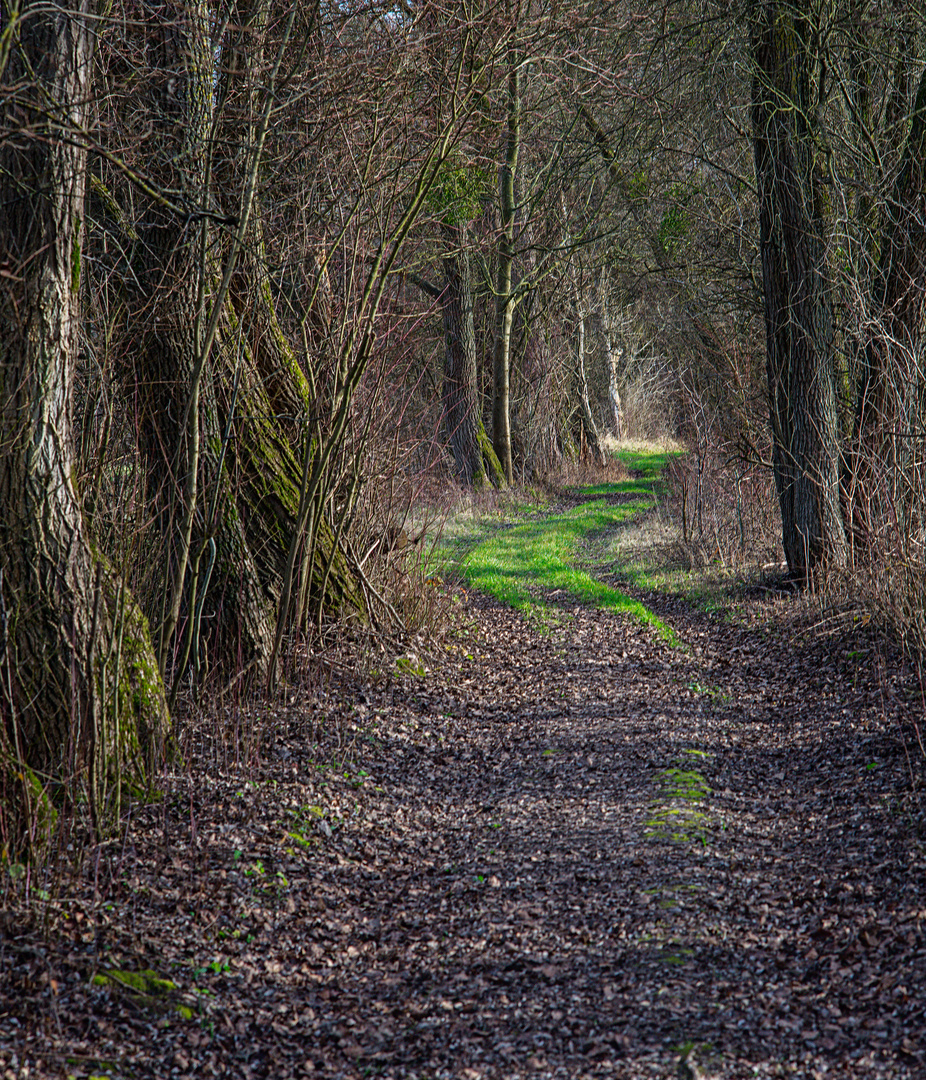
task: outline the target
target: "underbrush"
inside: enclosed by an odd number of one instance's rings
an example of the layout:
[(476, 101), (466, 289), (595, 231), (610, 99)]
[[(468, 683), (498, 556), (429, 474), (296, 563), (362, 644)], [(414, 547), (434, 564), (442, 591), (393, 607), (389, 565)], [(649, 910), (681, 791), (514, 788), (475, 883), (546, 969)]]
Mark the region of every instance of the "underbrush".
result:
[(656, 591), (681, 595), (704, 610), (722, 610), (739, 601), (748, 589), (781, 577), (782, 569), (774, 487), (762, 466), (728, 460), (721, 446), (692, 451), (677, 443), (663, 444), (625, 444), (612, 448), (624, 465), (651, 486), (656, 497), (646, 513), (611, 533), (589, 553), (596, 566), (607, 569), (619, 581), (643, 593)]
[(665, 467), (666, 498), (637, 530), (624, 530), (615, 556), (622, 577), (641, 588), (677, 591), (705, 609), (725, 609), (732, 602), (758, 589), (770, 596), (786, 592), (803, 605), (805, 618), (826, 632), (875, 626), (887, 645), (896, 642), (918, 671), (923, 703), (926, 708), (926, 564), (922, 503), (915, 490), (916, 477), (911, 473), (898, 492), (883, 481), (863, 506), (852, 511), (853, 519), (868, 523), (864, 545), (850, 533), (848, 567), (832, 568), (816, 590), (804, 593), (788, 585), (781, 543), (780, 509), (771, 468), (766, 462), (748, 461), (721, 445), (702, 444), (701, 448), (672, 456)]
[(780, 515), (771, 471), (763, 464), (744, 461), (725, 453), (725, 447), (709, 446), (673, 458), (667, 468), (667, 509), (678, 530), (678, 559), (693, 569), (714, 566), (726, 571), (760, 567), (769, 569), (781, 567)]

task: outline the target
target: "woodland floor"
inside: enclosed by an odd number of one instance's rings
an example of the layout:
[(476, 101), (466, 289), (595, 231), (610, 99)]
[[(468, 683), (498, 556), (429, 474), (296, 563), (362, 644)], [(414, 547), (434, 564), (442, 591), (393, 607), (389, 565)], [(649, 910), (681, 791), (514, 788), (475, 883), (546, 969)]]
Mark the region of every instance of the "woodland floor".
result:
[(583, 608), (561, 596), (561, 617), (547, 630), (479, 595), (465, 598), (458, 642), (428, 674), (359, 684), (335, 667), (296, 693), (282, 712), (263, 715), (263, 743), (242, 752), (256, 719), (238, 706), (225, 717), (225, 746), (215, 742), (215, 717), (191, 743), (191, 766), (166, 781), (164, 800), (137, 808), (124, 834), (89, 860), (84, 879), (62, 881), (46, 903), (8, 888), (0, 921), (0, 1077), (292, 1077), (477, 1078), (560, 1077), (926, 1077), (926, 838), (920, 690), (911, 673), (866, 630), (826, 630), (795, 599), (758, 589), (709, 614), (679, 597), (646, 595), (646, 603), (675, 629), (683, 645), (674, 647), (622, 616)]

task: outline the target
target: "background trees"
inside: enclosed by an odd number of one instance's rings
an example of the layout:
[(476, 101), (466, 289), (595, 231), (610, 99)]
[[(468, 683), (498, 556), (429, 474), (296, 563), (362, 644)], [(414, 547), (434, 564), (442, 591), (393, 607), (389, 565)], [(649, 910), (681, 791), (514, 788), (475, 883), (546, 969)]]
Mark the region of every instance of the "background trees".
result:
[[(300, 6), (281, 0), (185, 4), (125, 2), (88, 35), (81, 6), (3, 8), (2, 272), (4, 453), (3, 554), (9, 753), (52, 775), (77, 747), (88, 772), (161, 738), (166, 726), (162, 687), (274, 685), (286, 643), (335, 616), (380, 628), (403, 618), (372, 576), (370, 554), (390, 524), (389, 493), (437, 455), (444, 479), (467, 485), (540, 477), (571, 454), (600, 459), (607, 434), (676, 433), (693, 447), (684, 513), (704, 537), (704, 478), (710, 468), (735, 503), (740, 538), (744, 476), (760, 490), (774, 477), (789, 573), (805, 584), (840, 566), (866, 567), (872, 581), (902, 573), (906, 595), (920, 598), (926, 473), (923, 463), (926, 90), (923, 22), (915, 6), (862, 0), (765, 0), (758, 6), (676, 0), (656, 12), (637, 4), (376, 5)], [(713, 525), (718, 544), (734, 518)]]

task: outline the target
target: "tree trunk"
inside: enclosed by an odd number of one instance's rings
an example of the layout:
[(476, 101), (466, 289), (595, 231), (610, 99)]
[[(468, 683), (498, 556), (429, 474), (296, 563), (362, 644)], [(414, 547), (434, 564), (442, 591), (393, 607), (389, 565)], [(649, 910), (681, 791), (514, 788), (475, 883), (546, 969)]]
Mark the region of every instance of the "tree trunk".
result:
[(902, 472), (914, 443), (909, 434), (922, 428), (924, 388), (921, 353), (926, 292), (926, 71), (921, 76), (903, 160), (891, 194), (884, 208), (881, 253), (872, 296), (872, 332), (864, 350), (857, 392), (856, 418), (857, 434), (862, 450), (894, 472)]
[(610, 288), (606, 272), (603, 268), (600, 273), (598, 295), (599, 303), (595, 324), (599, 340), (598, 344), (607, 382), (610, 419), (614, 438), (620, 440), (623, 436), (623, 416), (619, 380), (620, 348), (615, 346), (611, 305)]
[[(131, 762), (137, 778), (166, 733), (166, 708), (146, 622), (112, 566), (92, 551), (73, 484), (74, 466), (70, 407), (77, 346), (79, 285), (87, 155), (73, 131), (87, 129), (92, 53), (85, 6), (79, 2), (53, 8), (29, 2), (21, 14), (4, 77), (7, 88), (3, 127), (8, 136), (0, 145), (0, 263), (7, 267), (0, 293), (0, 396), (3, 424), (0, 464), (0, 560), (5, 638), (1, 641), (10, 697), (4, 703), (8, 731), (26, 764), (62, 779), (76, 766), (88, 768), (91, 811), (99, 818), (102, 786)], [(10, 26), (11, 10), (3, 3), (3, 26)]]
[(513, 478), (510, 413), (510, 348), (514, 301), (512, 294), (512, 270), (515, 224), (515, 180), (520, 144), (520, 69), (514, 55), (508, 57), (510, 65), (507, 104), (507, 142), (505, 160), (500, 170), (499, 195), (501, 226), (498, 244), (498, 265), (496, 295), (496, 329), (493, 359), (493, 445), (507, 482), (511, 485)]
[(576, 389), (579, 400), (580, 421), (583, 435), (582, 440), (596, 465), (604, 466), (606, 460), (597, 426), (592, 411), (589, 395), (588, 382), (585, 362), (586, 342), (586, 318), (580, 310), (577, 315), (576, 356)]
[(527, 475), (542, 477), (562, 464), (565, 452), (561, 420), (569, 411), (569, 387), (562, 387), (551, 358), (550, 337), (541, 323), (544, 300), (537, 285), (525, 292), (515, 311), (514, 337), (518, 361), (515, 370), (517, 377), (516, 407), (513, 411), (513, 440), (517, 456)]
[(160, 629), (160, 665), (183, 669), (188, 658), (198, 669), (208, 647), (209, 659), (225, 670), (242, 671), (265, 662), (270, 653), (272, 609), (248, 546), (225, 459), (229, 418), (220, 414), (215, 356), (221, 354), (222, 323), (216, 348), (204, 339), (221, 272), (211, 252), (209, 220), (213, 74), (208, 12), (203, 2), (180, 6), (165, 0), (149, 5), (149, 124), (156, 140), (150, 171), (169, 198), (150, 198), (138, 224), (134, 263), (141, 292), (130, 300), (135, 319), (145, 330), (130, 375), (138, 404), (140, 446), (146, 462), (149, 500), (164, 544), (163, 586), (150, 611)]
[(480, 488), (489, 479), (500, 487), (504, 482), (502, 469), (485, 432), (481, 414), (475, 339), (472, 272), (468, 254), (462, 245), (460, 226), (444, 224), (446, 249), (442, 259), (444, 278), (441, 300), (445, 337), (445, 357), (443, 387), (444, 421), (455, 464), (458, 479), (465, 485)]
[[(226, 114), (217, 120), (218, 140), (212, 145), (212, 66), (207, 21), (171, 4), (156, 8), (160, 66), (152, 74), (152, 126), (158, 137), (158, 178), (163, 190), (184, 192), (170, 207), (153, 199), (139, 230), (138, 277), (145, 287), (134, 303), (147, 328), (141, 362), (135, 369), (143, 447), (164, 537), (171, 543), (168, 578), (182, 587), (180, 608), (162, 618), (165, 639), (179, 669), (205, 661), (227, 677), (247, 671), (262, 678), (274, 649), (274, 624), (291, 540), (296, 526), (303, 477), (302, 460), (312, 444), (301, 423), (316, 410), (312, 393), (277, 321), (272, 290), (264, 268), (263, 235), (257, 206), (241, 198), (250, 183), (257, 120), (242, 40), (226, 47), (227, 68), (219, 96)], [(359, 587), (320, 512), (306, 544), (304, 594), (316, 612), (364, 611)], [(266, 16), (263, 5), (243, 10), (237, 31), (259, 54)], [(244, 235), (218, 236), (207, 225), (212, 215), (238, 227), (247, 213)], [(166, 93), (160, 85), (166, 77), (176, 82), (180, 71), (181, 92)], [(219, 285), (230, 259), (235, 261), (226, 292)], [(204, 329), (215, 320), (216, 332), (210, 341)], [(209, 253), (217, 248), (225, 257), (223, 266)], [(216, 191), (208, 162), (222, 182)], [(229, 70), (243, 81), (229, 87)], [(226, 213), (214, 215), (220, 199)]]
[(815, 185), (815, 149), (811, 118), (815, 108), (809, 24), (802, 14), (774, 0), (764, 0), (753, 27), (752, 51), (755, 65), (752, 110), (755, 163), (760, 210), (760, 246), (764, 287), (768, 382), (773, 443), (773, 465), (782, 518), (784, 548), (791, 575), (805, 583), (825, 565), (845, 563), (846, 543), (840, 504), (838, 426), (833, 348), (833, 318), (825, 258), (822, 217)]

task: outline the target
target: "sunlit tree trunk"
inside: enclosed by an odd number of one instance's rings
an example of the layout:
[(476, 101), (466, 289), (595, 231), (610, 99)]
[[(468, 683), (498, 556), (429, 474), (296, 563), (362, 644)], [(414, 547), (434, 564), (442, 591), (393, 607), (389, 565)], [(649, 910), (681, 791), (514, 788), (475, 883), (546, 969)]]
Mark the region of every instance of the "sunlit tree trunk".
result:
[(608, 390), (609, 418), (614, 437), (619, 440), (623, 437), (623, 412), (619, 378), (620, 350), (615, 341), (609, 284), (606, 271), (602, 269), (599, 276), (598, 291), (598, 308), (594, 322)]
[(586, 317), (579, 307), (577, 312), (575, 371), (575, 384), (582, 435), (582, 441), (593, 461), (599, 465), (604, 465), (605, 457), (598, 429), (591, 407), (585, 358), (586, 352)]
[[(75, 764), (88, 766), (93, 809), (102, 784), (128, 761), (139, 767), (167, 731), (164, 698), (146, 622), (112, 566), (96, 553), (89, 540), (73, 484), (74, 464), (70, 408), (77, 347), (79, 286), (87, 156), (80, 133), (87, 128), (92, 58), (87, 10), (81, 2), (59, 6), (28, 3), (21, 9), (4, 76), (4, 138), (0, 143), (0, 264), (6, 268), (0, 287), (0, 405), (3, 415), (0, 460), (0, 549), (4, 637), (0, 644), (10, 700), (4, 701), (16, 748), (33, 767), (58, 775)], [(3, 28), (11, 27), (11, 8), (2, 4)]]

